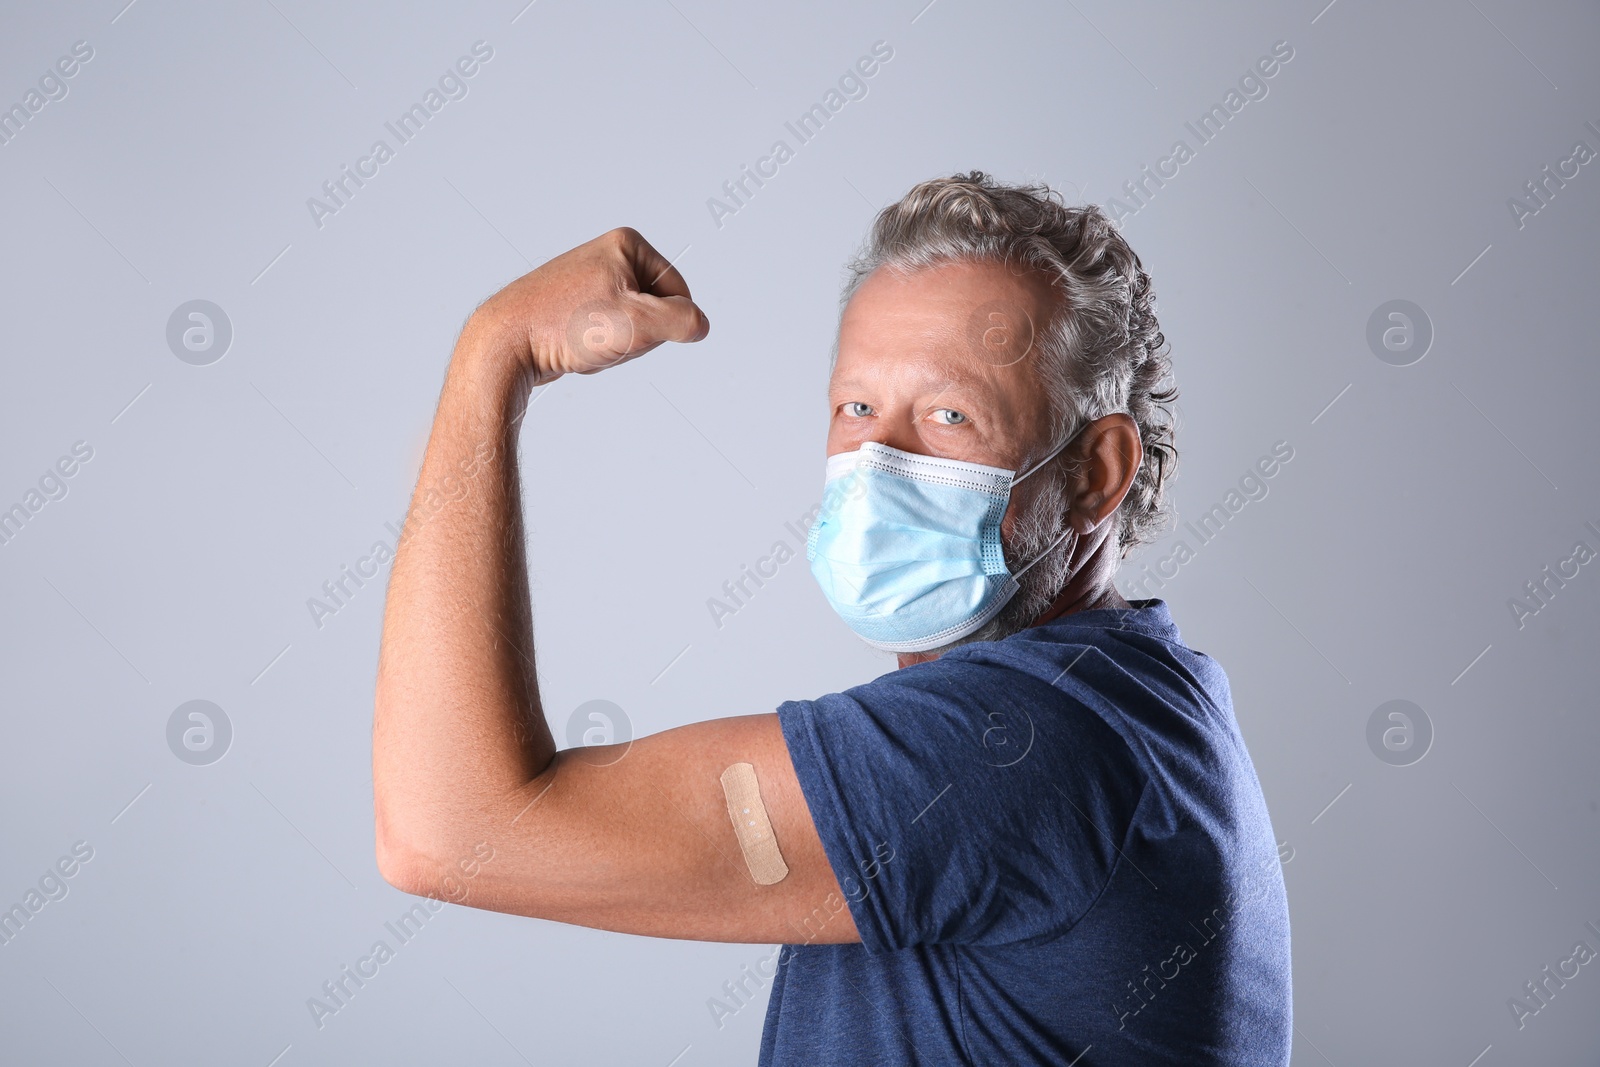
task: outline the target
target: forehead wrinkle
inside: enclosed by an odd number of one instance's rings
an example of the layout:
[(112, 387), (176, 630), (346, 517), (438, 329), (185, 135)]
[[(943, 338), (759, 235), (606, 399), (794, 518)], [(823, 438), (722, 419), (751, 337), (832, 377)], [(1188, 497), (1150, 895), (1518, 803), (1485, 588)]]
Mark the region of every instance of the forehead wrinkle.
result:
[(1010, 421), (1025, 417), (1007, 398), (1015, 391), (1007, 380), (1009, 373), (984, 361), (962, 346), (963, 334), (949, 322), (924, 322), (921, 335), (907, 345), (910, 350), (897, 353), (877, 338), (867, 339), (850, 362), (845, 376), (830, 381), (830, 396), (848, 390), (908, 384), (933, 394), (935, 402), (950, 396), (952, 404), (960, 404), (967, 413), (991, 422), (997, 418)]
[[(889, 358), (865, 361), (873, 371), (869, 376), (874, 379), (890, 376), (918, 376), (934, 385), (946, 387), (968, 385), (993, 386), (991, 376), (973, 372), (969, 364), (935, 352), (915, 352)], [(863, 386), (868, 384), (859, 368), (853, 368), (850, 376), (835, 380), (837, 386)]]

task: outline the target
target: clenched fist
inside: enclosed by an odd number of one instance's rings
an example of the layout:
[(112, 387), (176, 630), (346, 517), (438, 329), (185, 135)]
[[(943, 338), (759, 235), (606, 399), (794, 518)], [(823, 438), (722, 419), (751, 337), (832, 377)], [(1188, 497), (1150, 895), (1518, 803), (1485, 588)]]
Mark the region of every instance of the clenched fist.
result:
[(548, 383), (567, 373), (591, 374), (648, 353), (665, 341), (695, 342), (709, 334), (709, 319), (693, 301), (683, 276), (636, 230), (621, 226), (551, 260), (503, 288), (476, 309), (462, 334), (483, 355), (510, 363), (528, 388)]

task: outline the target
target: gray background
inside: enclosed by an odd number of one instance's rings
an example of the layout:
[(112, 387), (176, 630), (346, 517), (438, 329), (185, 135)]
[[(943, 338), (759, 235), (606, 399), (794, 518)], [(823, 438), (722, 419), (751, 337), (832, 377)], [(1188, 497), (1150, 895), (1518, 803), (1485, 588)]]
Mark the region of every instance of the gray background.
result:
[[(1589, 164), (1520, 228), (1506, 202), (1600, 126), (1594, 5), (1458, 2), (984, 5), (959, 0), (791, 5), (758, 13), (731, 2), (368, 4), (135, 2), (25, 6), (11, 2), (0, 33), (0, 103), (9, 106), (80, 39), (95, 55), (0, 153), (5, 238), (0, 507), (12, 506), (80, 439), (94, 455), (0, 552), (6, 744), (0, 750), (0, 905), (11, 907), (79, 840), (95, 854), (0, 952), (4, 1059), (84, 1064), (399, 1062), (745, 1064), (755, 1062), (764, 1000), (717, 1028), (706, 1001), (768, 948), (642, 939), (447, 906), (320, 1030), (305, 1003), (415, 901), (383, 884), (373, 864), (369, 731), (384, 579), (371, 581), (319, 629), (305, 604), (402, 518), (452, 339), (474, 304), (530, 267), (615, 225), (633, 225), (680, 266), (713, 322), (711, 338), (541, 392), (523, 430), (539, 664), (556, 734), (586, 700), (614, 700), (639, 734), (846, 687), (892, 668), (834, 619), (799, 561), (718, 629), (705, 604), (815, 503), (822, 483), (825, 383), (841, 265), (879, 208), (920, 179), (976, 167), (1103, 204), (1160, 157), (1280, 39), (1295, 56), (1124, 228), (1154, 277), (1181, 390), (1177, 507), (1194, 521), (1280, 440), (1295, 458), (1162, 588), (1189, 644), (1221, 660), (1289, 862), (1298, 1064), (1591, 1063), (1600, 1042), (1600, 963), (1588, 965), (1520, 1030), (1506, 1002), (1600, 923), (1594, 694), (1600, 563), (1590, 563), (1520, 628), (1507, 602), (1600, 525), (1592, 431), (1598, 163)], [(494, 58), (334, 216), (315, 226), (306, 203), (480, 39)], [(895, 55), (736, 215), (716, 225), (705, 202), (761, 155), (880, 38)], [(1393, 298), (1420, 304), (1436, 333), (1426, 357), (1404, 368), (1379, 360), (1365, 339), (1369, 315)], [(1420, 763), (1389, 766), (1366, 743), (1368, 717), (1394, 698), (1421, 706), (1436, 736)], [(235, 334), (222, 360), (195, 367), (168, 349), (167, 318), (193, 298), (221, 305)], [(224, 759), (193, 767), (168, 749), (167, 719), (194, 698), (219, 704), (234, 730)], [(1177, 530), (1128, 564), (1123, 586), (1174, 549)]]

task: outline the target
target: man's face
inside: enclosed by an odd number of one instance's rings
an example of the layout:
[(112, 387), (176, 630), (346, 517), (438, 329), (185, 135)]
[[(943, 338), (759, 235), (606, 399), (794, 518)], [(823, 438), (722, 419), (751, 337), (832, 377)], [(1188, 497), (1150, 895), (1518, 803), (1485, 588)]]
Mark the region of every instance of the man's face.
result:
[[(1036, 272), (1016, 273), (1003, 265), (985, 262), (951, 262), (907, 275), (884, 269), (876, 270), (857, 288), (841, 319), (838, 358), (830, 380), (831, 415), (827, 455), (857, 450), (865, 441), (881, 443), (903, 451), (1017, 470), (1040, 459), (1052, 440), (1049, 413), (1037, 371), (1037, 335), (1049, 319), (1052, 297), (1047, 281)], [(1013, 498), (1005, 526), (1023, 502)], [(1031, 478), (1017, 489), (1020, 496), (1037, 480)]]

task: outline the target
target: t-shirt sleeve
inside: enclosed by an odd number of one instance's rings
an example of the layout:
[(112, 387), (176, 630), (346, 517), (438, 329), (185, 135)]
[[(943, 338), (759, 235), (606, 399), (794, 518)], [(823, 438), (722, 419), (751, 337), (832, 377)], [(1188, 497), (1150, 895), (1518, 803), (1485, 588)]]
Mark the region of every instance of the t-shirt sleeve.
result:
[(1145, 781), (1125, 741), (1078, 698), (1031, 675), (996, 665), (955, 660), (950, 655), (893, 672), (869, 683), (812, 700), (787, 701), (777, 709), (789, 753), (820, 838), (869, 953), (940, 943), (999, 944), (1054, 937), (1069, 930), (1092, 906), (1111, 874), (1144, 792)]

